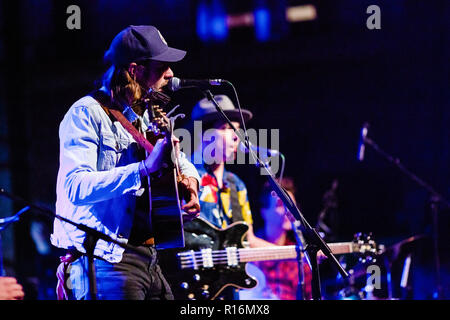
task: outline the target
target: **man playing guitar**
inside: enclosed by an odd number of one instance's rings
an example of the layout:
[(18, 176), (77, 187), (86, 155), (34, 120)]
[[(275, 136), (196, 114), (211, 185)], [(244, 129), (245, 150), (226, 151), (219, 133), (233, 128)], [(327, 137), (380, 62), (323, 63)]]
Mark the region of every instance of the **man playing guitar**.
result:
[[(137, 143), (131, 129), (141, 133), (148, 131), (153, 123), (150, 113), (159, 112), (153, 105), (161, 103), (158, 97), (164, 97), (162, 90), (173, 75), (172, 64), (183, 59), (187, 52), (169, 47), (159, 31), (154, 26), (130, 26), (119, 33), (114, 39), (104, 58), (111, 66), (104, 75), (102, 88), (90, 95), (84, 97), (73, 104), (60, 124), (60, 164), (57, 181), (57, 195), (56, 210), (58, 214), (75, 222), (89, 226), (115, 239), (138, 247), (150, 256), (146, 257), (125, 250), (116, 244), (98, 240), (94, 251), (98, 298), (119, 300), (126, 299), (173, 299), (173, 294), (158, 265), (156, 248), (161, 243), (157, 234), (165, 234), (152, 218), (153, 195), (159, 191), (158, 182), (162, 176), (163, 168), (171, 165), (169, 159), (175, 143), (170, 132), (155, 141), (150, 154), (146, 155), (141, 143)], [(59, 283), (58, 288), (59, 298), (74, 299), (87, 299), (89, 289), (86, 262), (84, 243), (86, 234), (70, 225), (55, 219), (51, 240), (53, 245), (69, 250), (58, 270)], [(185, 221), (197, 217), (200, 208), (198, 198), (199, 175), (194, 167), (182, 152), (177, 159), (179, 172), (184, 177), (177, 182), (186, 202), (182, 208)], [(127, 123), (131, 123), (133, 128), (125, 129)], [(119, 110), (119, 115), (112, 112)]]

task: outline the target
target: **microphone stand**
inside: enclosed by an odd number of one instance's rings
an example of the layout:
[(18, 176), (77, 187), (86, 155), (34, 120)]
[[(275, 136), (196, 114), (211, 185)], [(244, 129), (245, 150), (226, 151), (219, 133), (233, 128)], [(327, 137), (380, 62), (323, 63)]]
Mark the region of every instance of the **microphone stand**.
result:
[[(0, 232), (4, 230), (15, 222), (19, 220), (20, 215), (30, 209), (29, 206), (27, 206), (23, 208), (13, 216), (12, 217), (4, 218), (0, 219)], [(0, 276), (5, 276), (3, 261), (3, 253), (2, 244), (1, 233), (0, 236)]]
[(447, 200), (432, 187), (423, 180), (409, 170), (402, 164), (398, 158), (395, 158), (383, 150), (371, 139), (364, 135), (362, 138), (364, 144), (370, 145), (374, 150), (394, 165), (409, 178), (425, 189), (431, 194), (430, 199), (430, 206), (432, 214), (433, 224), (433, 241), (434, 261), (436, 270), (437, 292), (437, 298), (440, 299), (443, 297), (440, 270), (440, 261), (438, 243), (438, 204), (444, 205), (448, 210), (450, 207), (450, 202)]
[[(94, 251), (97, 241), (101, 239), (107, 242), (111, 242), (142, 255), (148, 256), (148, 254), (140, 251), (129, 245), (118, 241), (103, 233), (85, 225), (74, 222), (57, 214), (50, 210), (28, 202), (25, 200), (6, 191), (2, 188), (0, 188), (0, 194), (15, 201), (27, 204), (28, 205), (12, 217), (4, 219), (0, 219), (0, 231), (10, 224), (19, 220), (19, 215), (30, 209), (34, 209), (49, 216), (60, 220), (76, 227), (87, 234), (83, 245), (86, 251), (85, 255), (88, 257), (89, 294), (91, 300), (97, 300), (97, 289), (95, 269), (94, 258), (95, 258)], [(1, 224), (2, 220), (6, 220), (4, 223), (4, 228)]]
[(251, 149), (247, 138), (242, 137), (216, 101), (210, 90), (205, 90), (204, 92), (206, 96), (215, 106), (217, 110), (222, 117), (230, 126), (240, 140), (247, 148), (256, 159), (256, 166), (262, 168), (268, 177), (270, 185), (284, 204), (285, 206), (299, 223), (299, 228), (301, 231), (305, 240), (305, 248), (303, 250), (312, 271), (312, 296), (314, 300), (321, 300), (320, 276), (317, 261), (317, 253), (321, 250), (338, 269), (338, 270), (345, 279), (349, 276), (333, 254), (328, 246), (324, 241), (305, 219), (302, 214), (288, 194), (276, 180), (267, 164), (259, 159), (258, 158)]

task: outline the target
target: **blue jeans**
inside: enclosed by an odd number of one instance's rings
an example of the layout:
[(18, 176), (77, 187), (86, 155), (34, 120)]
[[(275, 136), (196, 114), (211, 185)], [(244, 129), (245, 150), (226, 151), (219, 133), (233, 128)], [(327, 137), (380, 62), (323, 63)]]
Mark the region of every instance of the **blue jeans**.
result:
[[(112, 263), (99, 259), (95, 259), (95, 265), (97, 289), (97, 300), (173, 300), (173, 295), (169, 285), (162, 273), (158, 263), (157, 252), (154, 247), (140, 246), (139, 249), (151, 256), (149, 258), (130, 251), (125, 251), (122, 260), (118, 263)], [(89, 299), (89, 285), (88, 260), (86, 256), (83, 256), (71, 263), (66, 273), (70, 275), (66, 281), (66, 285), (70, 290), (68, 293), (69, 299), (84, 300)]]

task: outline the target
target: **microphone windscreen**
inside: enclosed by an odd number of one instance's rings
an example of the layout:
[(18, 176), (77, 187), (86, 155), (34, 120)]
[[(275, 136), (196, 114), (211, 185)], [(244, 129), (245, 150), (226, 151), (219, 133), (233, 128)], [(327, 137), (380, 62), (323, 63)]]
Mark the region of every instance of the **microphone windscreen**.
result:
[(181, 81), (180, 79), (176, 77), (173, 77), (169, 80), (168, 87), (171, 91), (176, 91), (180, 89), (181, 85)]

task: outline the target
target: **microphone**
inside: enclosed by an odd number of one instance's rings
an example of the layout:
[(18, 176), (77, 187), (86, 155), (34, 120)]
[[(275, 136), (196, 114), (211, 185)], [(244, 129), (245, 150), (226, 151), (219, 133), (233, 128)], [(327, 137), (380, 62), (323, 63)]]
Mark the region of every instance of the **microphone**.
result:
[[(254, 146), (249, 140), (249, 143), (250, 149), (257, 153), (264, 153), (268, 155), (269, 157), (276, 156), (277, 156), (281, 153), (277, 150), (264, 148), (256, 146)], [(249, 149), (241, 142), (240, 141), (239, 147), (240, 151), (247, 153), (249, 152)]]
[(169, 90), (174, 91), (176, 91), (183, 88), (190, 88), (194, 87), (203, 88), (208, 88), (211, 86), (218, 86), (225, 82), (225, 80), (221, 79), (206, 79), (202, 80), (190, 79), (181, 79), (176, 77), (172, 77), (169, 81), (168, 86)]
[(359, 161), (363, 161), (364, 160), (365, 144), (365, 140), (368, 132), (369, 124), (366, 122), (365, 122), (361, 130), (360, 140), (359, 144), (358, 153), (358, 159)]

